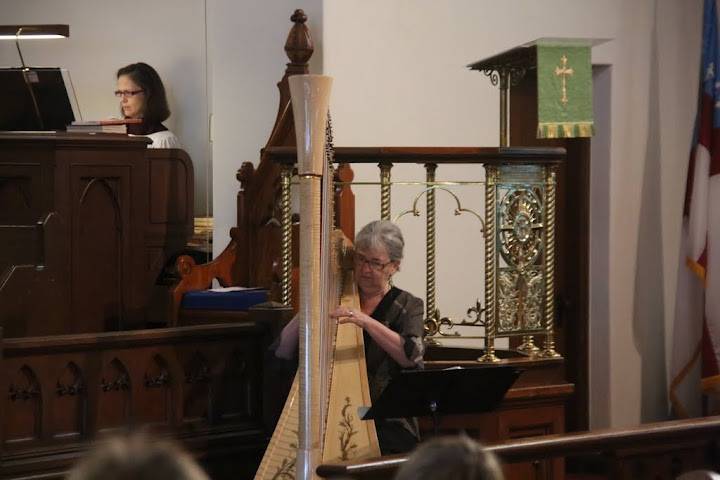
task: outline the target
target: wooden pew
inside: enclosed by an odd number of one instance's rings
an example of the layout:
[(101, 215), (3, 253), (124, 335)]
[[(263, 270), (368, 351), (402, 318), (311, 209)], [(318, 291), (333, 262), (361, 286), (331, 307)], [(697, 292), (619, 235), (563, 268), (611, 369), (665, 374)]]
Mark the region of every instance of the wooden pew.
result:
[(143, 428), (179, 439), (219, 478), (250, 478), (267, 442), (261, 418), (263, 357), (270, 335), (266, 322), (259, 316), (241, 324), (185, 327), (180, 328), (6, 339), (0, 340), (0, 391), (4, 392), (0, 402), (0, 478), (59, 478), (94, 441), (129, 428)]
[[(619, 480), (642, 479), (670, 480), (685, 472), (697, 469), (720, 471), (720, 457), (718, 447), (720, 439), (720, 416), (697, 419), (652, 423), (630, 428), (601, 430), (516, 440), (494, 445), (488, 445), (487, 449), (498, 455), (503, 462), (506, 470), (514, 464), (528, 462), (535, 466), (534, 470), (521, 475), (507, 475), (508, 480), (516, 478), (530, 480), (554, 478), (559, 473), (542, 467), (553, 463), (541, 460), (593, 454), (604, 464), (603, 473), (596, 474), (591, 478)], [(391, 479), (398, 468), (407, 460), (407, 456), (398, 455), (370, 461), (342, 464), (322, 465), (317, 469), (322, 478), (367, 479)]]

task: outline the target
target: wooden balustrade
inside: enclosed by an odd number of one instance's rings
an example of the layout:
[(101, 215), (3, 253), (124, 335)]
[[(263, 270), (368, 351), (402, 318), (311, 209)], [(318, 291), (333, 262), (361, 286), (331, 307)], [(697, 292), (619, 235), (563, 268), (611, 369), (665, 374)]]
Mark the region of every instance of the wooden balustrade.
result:
[[(665, 480), (675, 479), (681, 473), (697, 469), (720, 470), (720, 457), (718, 453), (718, 441), (720, 437), (720, 416), (704, 418), (646, 424), (630, 428), (613, 429), (520, 439), (494, 445), (488, 445), (487, 449), (498, 455), (506, 467), (519, 463), (528, 462), (535, 467), (520, 478), (529, 479), (549, 478), (550, 473), (543, 467), (551, 463), (540, 461), (562, 457), (566, 458), (583, 455), (599, 454), (605, 468), (595, 477), (616, 480), (644, 479)], [(398, 455), (370, 461), (341, 464), (321, 465), (318, 469), (319, 476), (326, 478), (365, 479), (390, 479), (402, 464), (407, 461), (407, 456)]]

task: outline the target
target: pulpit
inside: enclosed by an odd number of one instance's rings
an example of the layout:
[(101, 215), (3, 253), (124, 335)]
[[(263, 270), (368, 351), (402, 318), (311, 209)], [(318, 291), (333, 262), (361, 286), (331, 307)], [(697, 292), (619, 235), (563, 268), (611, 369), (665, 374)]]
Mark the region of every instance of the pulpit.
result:
[(12, 337), (97, 332), (137, 328), (144, 324), (155, 282), (169, 257), (183, 247), (192, 232), (193, 204), (193, 172), (191, 160), (183, 150), (147, 150), (147, 138), (113, 134), (15, 133), (0, 133), (0, 304), (0, 316), (6, 337)]
[[(589, 278), (590, 174), (590, 146), (591, 138), (587, 136), (543, 135), (551, 138), (537, 138), (541, 122), (538, 95), (538, 45), (543, 43), (564, 44), (588, 48), (603, 42), (595, 39), (541, 39), (467, 65), (472, 70), (481, 72), (500, 88), (500, 141), (513, 146), (563, 147), (566, 152), (566, 161), (560, 164), (557, 171), (556, 214), (556, 251), (561, 252), (556, 258), (555, 276), (556, 304), (556, 343), (566, 359), (563, 369), (566, 380), (574, 385), (574, 394), (567, 400), (565, 421), (568, 431), (583, 430), (589, 428), (589, 313)], [(567, 101), (567, 86), (573, 79), (577, 65), (570, 65), (559, 56), (547, 67), (560, 79), (557, 105), (563, 105), (563, 84)]]

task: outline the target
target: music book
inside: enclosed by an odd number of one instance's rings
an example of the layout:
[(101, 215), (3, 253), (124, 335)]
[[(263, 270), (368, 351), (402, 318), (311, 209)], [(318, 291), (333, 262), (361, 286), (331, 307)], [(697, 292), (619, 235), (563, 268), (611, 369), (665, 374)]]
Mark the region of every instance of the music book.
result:
[(106, 120), (83, 121), (76, 121), (67, 126), (67, 132), (86, 132), (120, 133), (127, 134), (127, 124), (137, 124), (142, 123), (142, 119), (104, 119)]

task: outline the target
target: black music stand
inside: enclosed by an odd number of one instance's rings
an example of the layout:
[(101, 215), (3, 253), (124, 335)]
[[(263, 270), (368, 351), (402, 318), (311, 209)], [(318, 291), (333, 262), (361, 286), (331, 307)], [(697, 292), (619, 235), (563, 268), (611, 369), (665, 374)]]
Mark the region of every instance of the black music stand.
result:
[(404, 371), (394, 377), (371, 407), (360, 407), (357, 412), (362, 420), (391, 418), (431, 416), (433, 420), (434, 433), (437, 434), (440, 415), (480, 413), (491, 411), (495, 409), (522, 371), (510, 366), (458, 367), (443, 369)]
[(65, 69), (49, 68), (0, 68), (0, 131), (32, 131), (65, 130), (67, 125), (74, 121), (80, 119), (76, 101), (69, 75)]

